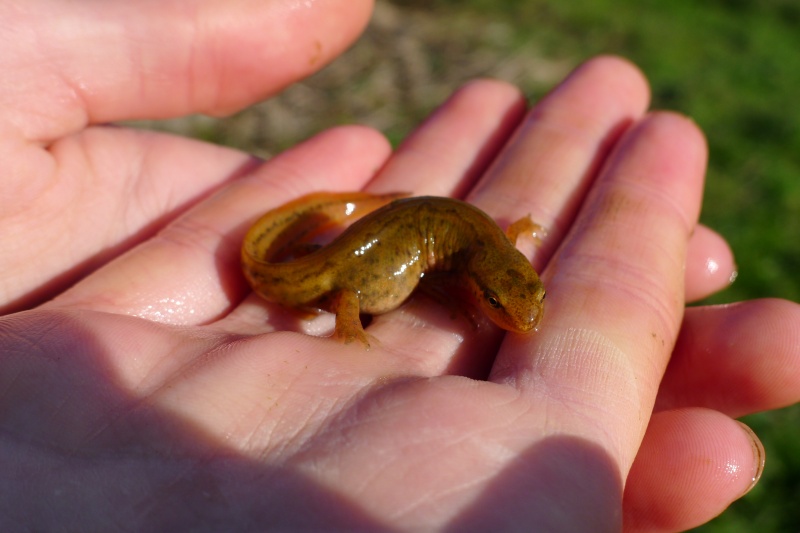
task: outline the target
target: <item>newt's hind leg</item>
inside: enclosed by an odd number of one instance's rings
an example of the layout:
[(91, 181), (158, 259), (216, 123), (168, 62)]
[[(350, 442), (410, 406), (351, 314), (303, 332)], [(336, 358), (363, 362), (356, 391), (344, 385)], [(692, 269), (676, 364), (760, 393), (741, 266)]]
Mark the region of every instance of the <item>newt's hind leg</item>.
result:
[(344, 289), (337, 292), (331, 299), (330, 308), (336, 315), (336, 320), (334, 333), (334, 337), (348, 344), (354, 341), (359, 341), (369, 351), (370, 345), (369, 339), (363, 328), (360, 318), (360, 304), (358, 296), (356, 292), (348, 289)]

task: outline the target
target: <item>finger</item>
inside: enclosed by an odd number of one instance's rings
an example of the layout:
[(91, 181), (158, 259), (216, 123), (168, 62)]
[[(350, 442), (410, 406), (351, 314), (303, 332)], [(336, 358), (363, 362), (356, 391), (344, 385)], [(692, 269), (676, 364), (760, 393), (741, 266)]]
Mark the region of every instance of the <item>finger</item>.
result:
[(750, 490), (760, 478), (764, 465), (764, 448), (753, 432), (742, 424), (714, 411), (702, 409), (687, 409), (657, 413), (653, 416), (638, 454), (629, 473), (624, 493), (623, 510), (625, 532), (667, 532), (682, 531), (701, 525), (718, 515), (734, 501)]
[(384, 138), (368, 128), (348, 127), (328, 131), (286, 152), (266, 163), (256, 172), (232, 183), (195, 207), (152, 238), (99, 270), (53, 301), (48, 305), (85, 308), (126, 314), (172, 324), (203, 324), (225, 313), (249, 291), (241, 274), (239, 259), (241, 240), (250, 223), (265, 211), (303, 194), (317, 190), (351, 190), (361, 188), (388, 156), (389, 147)]
[[(479, 192), (469, 196), (473, 201), (503, 223), (506, 217), (520, 217), (532, 212), (535, 220), (549, 226), (560, 212), (576, 208), (577, 197), (597, 165), (598, 151), (602, 153), (619, 128), (642, 114), (647, 104), (648, 91), (641, 74), (627, 62), (611, 58), (604, 58), (589, 62), (574, 73), (530, 112), (481, 183)], [(467, 320), (451, 318), (452, 310), (440, 308), (438, 313), (414, 299), (398, 312), (376, 318), (369, 330), (377, 337), (392, 339), (392, 345), (402, 346), (404, 355), (411, 360), (427, 361), (426, 372), (454, 372), (476, 377), (485, 376), (487, 361), (475, 356), (479, 353), (493, 353), (498, 331), (491, 328), (473, 328)], [(463, 95), (450, 101), (456, 105), (442, 109), (420, 132), (420, 138), (408, 142), (411, 152), (408, 159), (418, 158), (416, 148), (435, 144), (428, 136), (441, 139), (457, 138), (469, 129), (463, 126), (486, 101), (497, 102), (498, 98), (488, 98), (482, 94), (489, 86), (467, 86)], [(471, 179), (462, 177), (475, 159), (470, 154), (479, 153), (489, 140), (505, 137), (509, 128), (495, 117), (502, 116), (502, 107), (493, 113), (480, 113), (481, 118), (489, 116), (488, 125), (472, 145), (445, 143), (435, 161), (455, 161), (447, 164), (456, 170), (443, 188), (447, 191)], [(431, 357), (430, 353), (456, 354), (446, 361)], [(561, 219), (565, 225), (573, 213), (565, 213)], [(394, 181), (400, 173), (392, 172), (387, 179)], [(457, 147), (458, 152), (451, 155), (446, 147)], [(416, 335), (407, 334), (411, 328)]]
[(686, 272), (686, 301), (697, 301), (729, 286), (736, 277), (736, 269), (731, 250), (724, 238), (706, 226), (701, 224), (696, 227), (690, 241), (687, 255)]
[[(508, 335), (494, 366), (492, 380), (514, 385), (543, 403), (569, 393), (569, 405), (581, 405), (588, 419), (604, 422), (592, 428), (586, 427), (584, 417), (570, 416), (569, 408), (561, 417), (553, 415), (569, 431), (595, 439), (620, 461), (623, 476), (644, 431), (658, 385), (678, 331), (684, 305), (683, 270), (687, 245), (699, 213), (706, 156), (704, 138), (693, 122), (673, 114), (660, 113), (649, 116), (626, 133), (606, 163), (557, 255), (551, 260), (543, 277), (549, 298), (539, 333), (530, 336)], [(562, 400), (554, 408), (566, 408)]]
[(600, 57), (582, 65), (532, 109), (507, 146), (469, 197), (471, 201), (506, 224), (529, 214), (533, 220), (547, 229), (547, 235), (543, 248), (537, 256), (537, 264), (543, 265), (546, 258), (563, 238), (603, 160), (624, 130), (632, 123), (641, 118), (649, 102), (649, 89), (640, 72), (628, 62), (614, 57)]
[(700, 406), (720, 411), (731, 417), (738, 417), (756, 412), (784, 407), (800, 401), (800, 305), (788, 301), (773, 299), (761, 299), (728, 305), (688, 308), (674, 352), (663, 379), (656, 407), (660, 409)]
[(515, 129), (523, 116), (526, 108), (524, 98), (516, 87), (502, 82), (490, 80), (478, 80), (467, 84), (459, 89), (443, 104), (400, 145), (385, 167), (369, 185), (369, 191), (382, 192), (403, 190), (412, 191), (417, 195), (462, 196), (466, 188), (479, 177)]
[(4, 46), (4, 70), (18, 76), (14, 83), (3, 84), (3, 101), (13, 101), (6, 119), (28, 139), (45, 143), (90, 124), (137, 118), (164, 118), (200, 112), (215, 115), (231, 112), (263, 98), (320, 68), (346, 48), (366, 25), (372, 6), (371, 0), (333, 0), (325, 2), (256, 2), (249, 0), (218, 2), (211, 0), (172, 0), (156, 2), (128, 2), (120, 1), (83, 3), (50, 1), (3, 4), (0, 15), (8, 27), (27, 28)]

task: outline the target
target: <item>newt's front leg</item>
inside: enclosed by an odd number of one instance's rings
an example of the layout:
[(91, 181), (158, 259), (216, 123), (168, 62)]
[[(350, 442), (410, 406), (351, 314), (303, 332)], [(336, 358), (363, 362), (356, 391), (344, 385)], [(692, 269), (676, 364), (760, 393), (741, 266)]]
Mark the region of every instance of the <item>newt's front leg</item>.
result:
[(356, 340), (363, 344), (366, 349), (370, 350), (370, 343), (367, 335), (363, 328), (360, 319), (360, 304), (358, 296), (355, 291), (347, 289), (343, 289), (332, 295), (330, 306), (330, 310), (336, 314), (336, 318), (334, 336), (339, 339), (348, 344)]
[(527, 233), (533, 238), (534, 242), (537, 246), (541, 245), (543, 236), (546, 236), (546, 231), (544, 227), (532, 221), (530, 215), (527, 215), (509, 225), (505, 233), (512, 244), (516, 244), (517, 239), (521, 233)]

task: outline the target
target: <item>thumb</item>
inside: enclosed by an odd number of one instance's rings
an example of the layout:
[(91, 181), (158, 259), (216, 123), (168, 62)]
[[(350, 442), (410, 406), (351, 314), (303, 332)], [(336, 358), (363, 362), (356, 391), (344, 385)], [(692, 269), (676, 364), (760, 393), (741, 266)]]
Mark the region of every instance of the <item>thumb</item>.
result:
[(0, 37), (0, 64), (4, 65), (4, 77), (15, 82), (0, 84), (0, 100), (13, 103), (12, 112), (1, 118), (28, 140), (47, 142), (94, 123), (143, 118), (159, 119), (194, 113), (217, 115), (229, 113), (264, 98), (323, 67), (346, 48), (367, 24), (373, 0), (227, 0), (130, 0), (62, 2), (55, 0), (26, 1), (0, 4), (0, 17), (6, 29)]

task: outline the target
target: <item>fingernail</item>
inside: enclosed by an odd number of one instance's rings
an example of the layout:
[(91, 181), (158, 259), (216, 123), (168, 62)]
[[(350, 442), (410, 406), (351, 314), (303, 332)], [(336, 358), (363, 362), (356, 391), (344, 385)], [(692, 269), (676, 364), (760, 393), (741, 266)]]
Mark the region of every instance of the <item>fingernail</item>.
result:
[(765, 466), (765, 450), (762, 443), (755, 433), (750, 427), (739, 421), (737, 421), (749, 439), (751, 443), (755, 468), (751, 482), (747, 489), (743, 492), (742, 496), (748, 493), (759, 482)]

